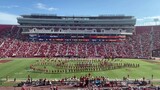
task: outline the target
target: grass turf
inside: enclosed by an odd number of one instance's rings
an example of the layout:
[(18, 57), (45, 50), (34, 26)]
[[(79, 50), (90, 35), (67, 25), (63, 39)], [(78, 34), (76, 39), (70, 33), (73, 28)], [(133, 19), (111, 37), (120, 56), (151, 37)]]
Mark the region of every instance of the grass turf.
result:
[[(79, 77), (89, 73), (89, 72), (80, 72), (76, 73), (58, 74), (49, 74), (34, 72), (30, 70), (29, 66), (35, 62), (37, 61), (35, 60), (40, 60), (40, 58), (8, 58), (5, 60), (12, 60), (12, 61), (5, 63), (0, 63), (0, 79), (4, 79), (8, 76), (11, 79), (16, 78), (18, 80), (26, 80), (27, 76), (29, 75), (34, 79), (44, 78), (51, 79), (57, 79), (67, 77), (71, 77), (75, 75), (75, 76)], [(126, 62), (140, 64), (140, 67), (138, 68), (126, 68), (111, 70), (95, 72), (90, 72), (93, 77), (94, 76), (103, 76), (108, 77), (112, 79), (121, 79), (125, 76), (129, 75), (130, 78), (135, 79), (139, 79), (143, 77), (145, 77), (147, 79), (151, 79), (152, 74), (154, 77), (154, 79), (160, 79), (160, 63), (145, 61), (146, 60), (130, 59), (122, 59), (122, 62)], [(119, 62), (121, 61), (116, 61)]]

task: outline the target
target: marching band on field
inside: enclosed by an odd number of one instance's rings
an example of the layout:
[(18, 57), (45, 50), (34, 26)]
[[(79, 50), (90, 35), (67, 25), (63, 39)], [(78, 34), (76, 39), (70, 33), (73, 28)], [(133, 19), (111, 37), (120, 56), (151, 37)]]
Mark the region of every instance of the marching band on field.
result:
[(64, 73), (81, 72), (86, 72), (97, 71), (101, 71), (117, 69), (127, 67), (131, 68), (135, 68), (139, 67), (139, 64), (132, 63), (128, 63), (122, 62), (122, 60), (114, 58), (102, 59), (94, 59), (82, 58), (84, 59), (80, 58), (71, 58), (73, 59), (67, 58), (42, 58), (41, 60), (37, 60), (37, 62), (33, 64), (30, 65), (30, 69), (33, 69), (31, 70), (40, 72), (49, 73)]

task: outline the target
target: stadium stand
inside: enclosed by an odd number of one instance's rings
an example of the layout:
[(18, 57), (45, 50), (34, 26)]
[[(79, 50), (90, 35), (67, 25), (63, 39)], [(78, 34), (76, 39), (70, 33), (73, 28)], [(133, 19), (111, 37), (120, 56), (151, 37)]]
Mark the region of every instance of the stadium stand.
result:
[(108, 43), (98, 42), (80, 42), (76, 43), (68, 42), (70, 43), (64, 42), (59, 43), (45, 42), (38, 42), (24, 41), (18, 38), (24, 37), (20, 34), (20, 31), (18, 27), (10, 25), (0, 25), (0, 56), (3, 57), (42, 57), (49, 56), (53, 57), (56, 56), (70, 56), (89, 57), (106, 57), (113, 56), (117, 57), (136, 58), (150, 58), (151, 56), (151, 51), (155, 49), (159, 49), (160, 47), (160, 39), (158, 38), (160, 35), (160, 26), (137, 26), (135, 30), (134, 35), (127, 37), (126, 41), (118, 42), (112, 42)]

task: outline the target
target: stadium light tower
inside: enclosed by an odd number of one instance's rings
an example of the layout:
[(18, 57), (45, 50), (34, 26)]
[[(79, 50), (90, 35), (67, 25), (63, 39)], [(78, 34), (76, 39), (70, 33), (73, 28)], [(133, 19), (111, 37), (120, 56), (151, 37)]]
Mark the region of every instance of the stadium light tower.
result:
[(157, 18), (154, 19), (155, 25), (157, 25), (157, 22), (160, 20)]

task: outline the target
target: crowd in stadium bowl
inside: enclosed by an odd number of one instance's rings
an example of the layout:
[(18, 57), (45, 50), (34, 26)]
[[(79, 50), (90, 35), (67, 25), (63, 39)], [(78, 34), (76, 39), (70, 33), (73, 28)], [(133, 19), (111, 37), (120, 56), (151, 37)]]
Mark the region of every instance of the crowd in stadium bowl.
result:
[(158, 26), (142, 26), (136, 27), (136, 29), (133, 35), (132, 36), (128, 36), (125, 41), (119, 42), (110, 42), (106, 43), (100, 42), (79, 42), (75, 43), (69, 42), (63, 42), (59, 43), (53, 42), (33, 42), (29, 41), (19, 40), (19, 38), (25, 38), (20, 33), (20, 29), (16, 26), (1, 25), (0, 28), (0, 35), (1, 33), (0, 40), (0, 57), (48, 57), (48, 56), (52, 57), (57, 56), (61, 56), (66, 57), (64, 56), (69, 56), (74, 57), (72, 56), (85, 57), (114, 57), (133, 58), (150, 58), (151, 56), (151, 51), (160, 47), (160, 39), (158, 38), (160, 34), (160, 30), (159, 32), (160, 27)]

